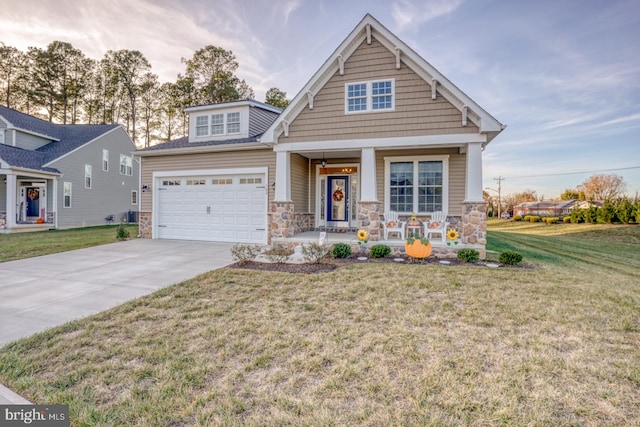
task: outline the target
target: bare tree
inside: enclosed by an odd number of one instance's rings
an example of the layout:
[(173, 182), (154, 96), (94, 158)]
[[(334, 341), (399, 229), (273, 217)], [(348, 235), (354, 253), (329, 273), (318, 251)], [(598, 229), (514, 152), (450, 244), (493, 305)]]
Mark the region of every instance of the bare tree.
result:
[(605, 201), (614, 199), (622, 196), (626, 188), (623, 178), (615, 174), (598, 174), (592, 176), (579, 185), (577, 189), (584, 194), (586, 200), (596, 200)]
[(26, 65), (26, 57), (21, 51), (14, 47), (5, 45), (4, 43), (0, 42), (0, 88), (2, 91), (2, 99), (7, 107), (11, 108), (14, 97), (13, 92), (16, 86), (16, 81)]

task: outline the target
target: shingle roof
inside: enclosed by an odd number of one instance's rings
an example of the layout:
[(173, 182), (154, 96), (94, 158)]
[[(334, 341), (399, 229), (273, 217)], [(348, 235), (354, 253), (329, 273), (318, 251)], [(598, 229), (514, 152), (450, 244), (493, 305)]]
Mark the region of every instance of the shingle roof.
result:
[(244, 143), (257, 142), (259, 137), (261, 134), (246, 138), (223, 140), (189, 142), (187, 136), (172, 140), (139, 150), (137, 152), (145, 152), (162, 150), (167, 149), (172, 149), (207, 146), (215, 146), (233, 144), (239, 144)]
[(54, 124), (46, 121), (0, 105), (0, 116), (17, 128), (48, 136), (53, 141), (35, 150), (27, 150), (0, 144), (3, 149), (0, 153), (0, 157), (11, 166), (47, 171), (52, 172), (58, 170), (42, 166), (72, 151), (90, 141), (118, 127), (118, 124), (98, 125), (85, 125), (81, 124), (67, 125)]

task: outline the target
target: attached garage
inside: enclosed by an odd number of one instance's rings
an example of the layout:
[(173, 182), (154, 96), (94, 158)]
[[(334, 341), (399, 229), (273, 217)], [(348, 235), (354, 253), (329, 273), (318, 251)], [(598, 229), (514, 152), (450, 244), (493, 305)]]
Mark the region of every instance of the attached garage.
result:
[(154, 238), (165, 239), (194, 240), (267, 244), (267, 168), (254, 168), (244, 170), (218, 170), (178, 172), (164, 172), (154, 174), (154, 221)]

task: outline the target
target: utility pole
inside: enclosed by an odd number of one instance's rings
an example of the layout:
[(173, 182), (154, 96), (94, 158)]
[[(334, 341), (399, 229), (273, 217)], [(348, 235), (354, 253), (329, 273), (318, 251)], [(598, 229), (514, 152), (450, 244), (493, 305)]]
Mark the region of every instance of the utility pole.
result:
[(501, 212), (502, 214), (501, 207), (501, 181), (505, 179), (505, 178), (500, 176), (496, 178), (493, 180), (498, 182), (498, 218), (501, 219), (502, 219)]

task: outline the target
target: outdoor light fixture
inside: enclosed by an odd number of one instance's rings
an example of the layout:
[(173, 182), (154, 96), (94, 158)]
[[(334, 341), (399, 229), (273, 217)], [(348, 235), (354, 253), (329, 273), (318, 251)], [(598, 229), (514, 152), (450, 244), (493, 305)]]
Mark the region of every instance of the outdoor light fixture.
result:
[(322, 168), (325, 168), (327, 164), (327, 162), (325, 158), (324, 159), (324, 154), (323, 152), (323, 157), (321, 161), (321, 164)]

